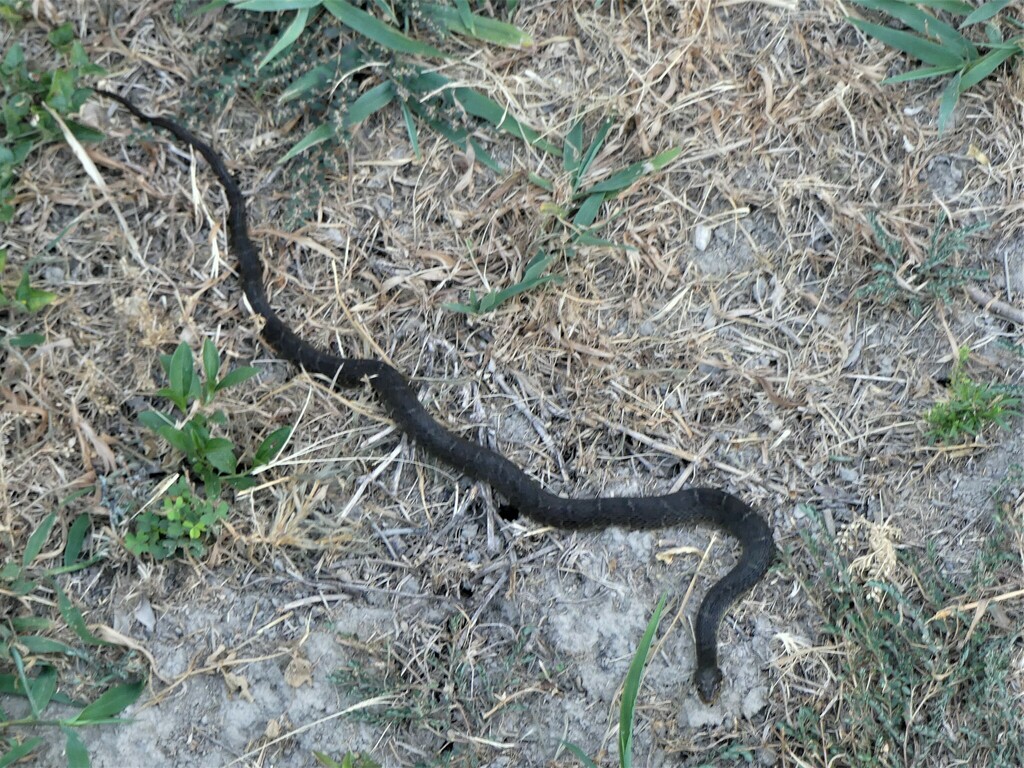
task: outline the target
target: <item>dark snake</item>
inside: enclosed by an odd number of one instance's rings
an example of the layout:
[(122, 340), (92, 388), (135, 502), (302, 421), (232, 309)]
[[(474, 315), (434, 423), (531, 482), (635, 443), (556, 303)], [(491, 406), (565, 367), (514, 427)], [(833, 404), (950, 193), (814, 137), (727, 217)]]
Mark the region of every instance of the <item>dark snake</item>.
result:
[(146, 115), (125, 97), (95, 88), (96, 92), (121, 104), (141, 121), (162, 128), (201, 154), (212, 168), (228, 198), (229, 245), (238, 261), (241, 286), (252, 309), (264, 319), (262, 338), (280, 356), (307, 371), (319, 374), (338, 387), (352, 388), (369, 384), (392, 420), (423, 450), (469, 477), (487, 483), (521, 513), (542, 524), (572, 530), (619, 526), (633, 530), (696, 524), (714, 525), (739, 541), (743, 549), (735, 566), (708, 590), (698, 610), (695, 627), (696, 665), (694, 684), (701, 700), (710, 705), (718, 698), (722, 681), (717, 652), (717, 631), (722, 617), (731, 605), (763, 578), (776, 554), (771, 527), (755, 510), (733, 495), (715, 488), (685, 488), (670, 494), (648, 497), (606, 497), (587, 499), (567, 499), (548, 492), (503, 455), (452, 433), (432, 417), (419, 401), (415, 391), (400, 372), (382, 360), (345, 358), (322, 351), (296, 335), (278, 316), (268, 302), (263, 279), (263, 265), (249, 236), (245, 201), (239, 187), (219, 154), (187, 129), (168, 117)]

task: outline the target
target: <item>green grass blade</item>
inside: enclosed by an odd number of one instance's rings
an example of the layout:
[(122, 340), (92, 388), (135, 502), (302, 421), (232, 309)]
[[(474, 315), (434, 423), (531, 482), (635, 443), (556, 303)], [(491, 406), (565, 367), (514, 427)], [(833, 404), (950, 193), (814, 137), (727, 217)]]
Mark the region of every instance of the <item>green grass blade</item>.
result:
[(951, 122), (956, 105), (961, 91), (960, 87), (961, 77), (958, 73), (948, 84), (943, 93), (940, 103), (938, 122), (938, 128), (940, 133), (944, 132)]
[(11, 337), (8, 341), (9, 345), (18, 348), (26, 348), (42, 344), (46, 339), (45, 335), (38, 333), (28, 333)]
[(595, 137), (581, 159), (579, 165), (579, 170), (576, 177), (574, 187), (574, 191), (578, 189), (580, 184), (598, 155), (603, 144), (613, 124), (612, 119), (606, 118), (599, 128)]
[(963, 65), (957, 65), (950, 67), (924, 67), (903, 73), (887, 78), (880, 82), (884, 85), (893, 84), (932, 77), (936, 77), (963, 71)]
[(322, 0), (323, 7), (344, 24), (359, 34), (387, 48), (404, 54), (443, 58), (447, 58), (445, 53), (431, 46), (412, 39), (367, 13), (344, 0)]
[(963, 16), (971, 13), (974, 9), (971, 5), (961, 0), (918, 0), (917, 5), (924, 6), (938, 10), (943, 10), (953, 14)]
[(525, 48), (533, 45), (532, 37), (518, 27), (499, 20), (470, 13), (468, 20), (460, 9), (423, 2), (422, 7), (425, 13), (445, 25), (451, 32), (505, 47), (518, 48)]
[(549, 193), (554, 193), (554, 184), (548, 180), (532, 172), (528, 172), (528, 181), (529, 181)]
[(849, 22), (866, 34), (893, 48), (900, 50), (926, 63), (936, 66), (949, 66), (962, 65), (967, 62), (964, 58), (949, 51), (941, 45), (907, 32), (849, 17)]
[(306, 28), (310, 14), (308, 9), (297, 10), (292, 21), (257, 66), (257, 72), (270, 63), (295, 42)]
[(65, 751), (66, 763), (69, 768), (90, 768), (90, 762), (87, 749), (77, 734), (70, 727), (62, 726), (61, 729), (65, 736), (66, 742)]
[(563, 741), (561, 745), (587, 768), (601, 768), (590, 758), (576, 745), (570, 742)]
[(321, 5), (321, 0), (245, 0), (242, 2), (235, 2), (236, 9), (260, 12), (276, 12), (307, 9), (316, 7)]
[(65, 567), (72, 567), (77, 563), (82, 552), (84, 544), (84, 540), (91, 527), (91, 520), (88, 514), (82, 514), (76, 517), (69, 529), (64, 553), (63, 562)]
[(1008, 46), (994, 49), (985, 54), (964, 70), (961, 77), (959, 89), (961, 93), (977, 84), (990, 75), (997, 68), (1008, 59), (1013, 56), (1021, 53), (1021, 49), (1016, 46)]
[(908, 27), (929, 39), (936, 39), (945, 46), (956, 51), (963, 58), (972, 59), (978, 57), (978, 52), (974, 45), (953, 27), (941, 21), (934, 16), (912, 5), (894, 0), (853, 0), (860, 6), (885, 13), (902, 22)]
[(12, 746), (8, 751), (0, 755), (0, 768), (7, 768), (21, 760), (30, 754), (39, 746), (43, 743), (42, 737), (33, 737), (20, 744)]
[(146, 684), (144, 680), (140, 680), (133, 683), (116, 686), (105, 692), (94, 701), (81, 710), (75, 717), (68, 721), (68, 725), (81, 726), (88, 725), (108, 720), (121, 712), (136, 701), (144, 689)]
[(418, 139), (418, 131), (415, 120), (409, 108), (406, 103), (402, 100), (400, 107), (409, 140), (415, 156), (416, 160), (422, 160), (422, 154)]
[(992, 18), (1007, 6), (1013, 0), (995, 0), (984, 4), (968, 14), (961, 24), (961, 28), (974, 24), (986, 21)]
[(347, 130), (351, 130), (374, 114), (387, 106), (394, 100), (396, 93), (394, 84), (389, 80), (379, 84), (359, 96), (350, 106), (343, 119), (343, 127)]
[(32, 563), (41, 551), (56, 521), (57, 517), (56, 513), (50, 513), (32, 534), (27, 543), (22, 558), (22, 564), (27, 567)]
[(675, 160), (682, 151), (682, 147), (674, 147), (644, 161), (635, 163), (587, 189), (580, 194), (592, 195), (598, 193), (617, 193), (629, 188), (644, 176), (662, 169)]
[(544, 140), (538, 132), (521, 123), (506, 109), (493, 100), (472, 88), (460, 87), (453, 90), (453, 97), (471, 114), (492, 124), (499, 129), (547, 152), (560, 156), (562, 152), (556, 146)]
[(62, 642), (50, 638), (34, 636), (23, 636), (18, 638), (18, 643), (23, 646), (32, 654), (60, 654), (72, 657), (80, 657), (84, 654), (79, 650)]
[(57, 682), (57, 669), (47, 664), (42, 667), (36, 677), (31, 680), (31, 695), (30, 699), (36, 716), (39, 717), (49, 704), (56, 690)]
[(305, 151), (311, 147), (328, 140), (335, 138), (335, 130), (333, 125), (328, 123), (319, 126), (304, 137), (290, 148), (277, 162), (277, 164), (282, 164)]
[(620, 710), (619, 735), (619, 745), (620, 765), (624, 768), (630, 768), (632, 760), (631, 753), (632, 748), (635, 706), (649, 651), (662, 616), (668, 596), (663, 594), (660, 599), (650, 620), (629, 668), (624, 685)]
[(584, 230), (590, 227), (596, 218), (607, 195), (601, 192), (589, 195), (580, 206), (575, 215), (572, 222), (574, 227), (580, 230)]
[(319, 91), (326, 87), (334, 68), (326, 64), (320, 64), (303, 74), (286, 87), (278, 99), (278, 104), (284, 104), (302, 96), (308, 92)]

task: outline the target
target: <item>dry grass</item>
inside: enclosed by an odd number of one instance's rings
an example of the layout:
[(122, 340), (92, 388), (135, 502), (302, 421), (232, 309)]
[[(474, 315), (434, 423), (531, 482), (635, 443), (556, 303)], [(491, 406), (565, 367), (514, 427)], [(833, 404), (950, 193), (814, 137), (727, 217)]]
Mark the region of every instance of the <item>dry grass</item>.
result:
[[(953, 449), (928, 444), (921, 421), (961, 345), (970, 345), (976, 377), (1020, 384), (1022, 332), (982, 298), (926, 306), (922, 317), (856, 300), (880, 254), (871, 234), (870, 213), (915, 255), (924, 254), (939, 209), (957, 226), (989, 221), (962, 263), (993, 274), (978, 290), (1019, 312), (1024, 291), (1024, 68), (1001, 72), (964, 96), (953, 131), (935, 134), (936, 88), (878, 86), (900, 59), (843, 23), (843, 5), (677, 3), (646, 0), (634, 4), (544, 3), (523, 9), (519, 19), (538, 43), (529, 51), (479, 51), (451, 70), (555, 138), (580, 115), (619, 115), (601, 166), (612, 170), (673, 145), (684, 151), (672, 167), (612, 206), (615, 216), (600, 234), (632, 250), (586, 250), (555, 266), (567, 278), (477, 319), (448, 313), (441, 304), (514, 282), (539, 244), (553, 250), (561, 234), (537, 212), (548, 196), (525, 182), (525, 170), (552, 173), (552, 160), (504, 140), (494, 150), (517, 173), (498, 179), (425, 133), (423, 161), (416, 163), (400, 122), (369, 121), (352, 143), (346, 174), (321, 192), (318, 208), (299, 232), (275, 225), (293, 189), (272, 163), (293, 141), (242, 93), (222, 116), (191, 123), (229, 158), (248, 195), (255, 238), (264, 249), (272, 302), (303, 336), (355, 356), (382, 356), (420, 382), (423, 402), (456, 431), (504, 451), (552, 490), (573, 495), (664, 490), (672, 481), (724, 486), (762, 509), (791, 555), (723, 630), (731, 650), (763, 615), (773, 650), (767, 705), (708, 732), (677, 721), (678, 702), (651, 705), (647, 740), (682, 759), (741, 760), (745, 749), (784, 765), (818, 765), (857, 741), (841, 729), (816, 735), (828, 749), (792, 741), (806, 710), (816, 723), (840, 722), (849, 685), (861, 691), (872, 681), (835, 679), (851, 647), (820, 643), (815, 581), (794, 590), (791, 573), (810, 566), (800, 504), (816, 509), (829, 536), (862, 519), (895, 525), (912, 552), (930, 544), (946, 576), (970, 592), (978, 584), (969, 568), (992, 528), (992, 508), (982, 488), (966, 499), (950, 494), (987, 452), (1010, 464), (1020, 438), (1005, 432)], [(34, 276), (61, 298), (37, 319), (49, 342), (27, 352), (4, 347), (0, 364), (0, 542), (14, 553), (59, 500), (79, 488), (95, 489), (72, 508), (93, 513), (95, 546), (109, 555), (102, 569), (66, 585), (94, 622), (116, 626), (121, 606), (202, 604), (221, 582), (273, 596), (283, 614), (319, 616), (341, 599), (398, 609), (392, 630), (459, 653), (484, 669), (499, 663), (486, 617), (548, 574), (576, 574), (590, 540), (502, 524), (487, 490), (469, 485), (405, 445), (367, 392), (334, 393), (266, 356), (239, 293), (224, 241), (224, 204), (211, 175), (162, 138), (141, 140), (121, 114), (97, 102), (85, 112), (111, 139), (87, 150), (109, 186), (102, 194), (64, 146), (49, 146), (33, 157), (19, 186), (19, 215), (2, 237), (15, 265), (37, 258)], [(235, 444), (251, 447), (278, 425), (298, 424), (289, 449), (261, 487), (238, 498), (228, 531), (205, 563), (135, 564), (118, 543), (121, 518), (144, 500), (171, 459), (135, 419), (159, 384), (158, 353), (208, 335), (232, 362), (259, 365), (265, 372), (222, 402)], [(79, 31), (92, 57), (111, 71), (107, 82), (153, 112), (175, 113), (204, 62), (194, 57), (195, 38), (226, 34), (222, 16), (171, 25), (163, 4), (90, 10)], [(490, 735), (488, 705), (431, 728), (473, 756), (517, 755), (517, 744)], [(1021, 588), (1023, 555), (992, 563), (982, 598)], [(407, 687), (443, 674), (403, 644), (397, 658)], [(553, 695), (562, 684), (554, 673), (507, 684), (500, 696)], [(381, 731), (381, 749), (400, 765), (417, 750), (398, 727)], [(1006, 695), (1019, 712), (1023, 681), (1019, 659), (1007, 671)], [(1014, 637), (1020, 600), (1001, 602), (1007, 626), (988, 631)], [(524, 615), (513, 609), (500, 632), (508, 643)], [(698, 227), (713, 229), (707, 251), (693, 246)], [(1020, 496), (1007, 501), (1006, 520), (1021, 519)], [(937, 729), (938, 764), (953, 764)], [(435, 603), (464, 612), (457, 627)], [(116, 200), (139, 253), (111, 209)], [(530, 647), (542, 666), (554, 650)], [(589, 717), (602, 723), (607, 712), (590, 703)]]

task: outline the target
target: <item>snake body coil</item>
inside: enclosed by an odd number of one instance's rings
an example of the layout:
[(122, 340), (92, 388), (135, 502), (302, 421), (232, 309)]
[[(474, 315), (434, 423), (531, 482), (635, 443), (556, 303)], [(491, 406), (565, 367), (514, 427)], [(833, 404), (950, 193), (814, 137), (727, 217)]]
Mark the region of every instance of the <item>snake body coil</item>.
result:
[(343, 358), (320, 350), (296, 335), (278, 316), (268, 303), (264, 285), (262, 263), (250, 238), (244, 196), (218, 153), (188, 130), (167, 117), (146, 115), (123, 96), (103, 90), (93, 90), (123, 105), (139, 120), (164, 129), (202, 155), (212, 168), (227, 196), (230, 247), (238, 261), (241, 285), (251, 307), (265, 320), (261, 336), (281, 357), (309, 371), (321, 375), (339, 387), (357, 387), (369, 384), (396, 425), (425, 451), (468, 476), (488, 484), (507, 499), (516, 510), (545, 525), (568, 529), (602, 528), (612, 526), (639, 529), (704, 523), (720, 528), (739, 541), (743, 549), (735, 567), (709, 589), (698, 611), (695, 627), (696, 655), (695, 687), (702, 701), (710, 704), (718, 698), (722, 679), (717, 657), (717, 631), (724, 612), (763, 577), (776, 555), (771, 528), (757, 512), (733, 495), (714, 488), (687, 488), (663, 496), (578, 499), (566, 499), (548, 492), (504, 456), (484, 446), (459, 437), (438, 423), (421, 404), (402, 373), (380, 360)]

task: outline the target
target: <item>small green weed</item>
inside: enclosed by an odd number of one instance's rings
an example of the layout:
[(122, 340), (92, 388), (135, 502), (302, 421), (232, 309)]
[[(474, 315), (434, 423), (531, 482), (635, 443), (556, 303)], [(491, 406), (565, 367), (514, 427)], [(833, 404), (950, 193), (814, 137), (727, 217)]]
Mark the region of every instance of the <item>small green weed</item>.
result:
[[(594, 223), (603, 204), (630, 188), (645, 176), (662, 170), (680, 154), (682, 148), (672, 148), (646, 160), (634, 163), (589, 186), (583, 186), (614, 123), (606, 118), (589, 144), (585, 147), (583, 121), (578, 121), (568, 133), (561, 152), (563, 173), (568, 183), (558, 183), (535, 173), (528, 174), (530, 181), (554, 196), (565, 190), (565, 200), (547, 203), (541, 206), (541, 213), (553, 216), (561, 229), (571, 233), (565, 252), (567, 258), (573, 258), (577, 246), (625, 247), (596, 236)], [(529, 262), (522, 279), (510, 287), (478, 296), (471, 291), (469, 303), (445, 303), (447, 309), (464, 313), (479, 314), (490, 311), (511, 297), (550, 281), (560, 281), (562, 277), (545, 273), (553, 258), (541, 248)]]
[[(25, 730), (54, 727), (64, 735), (67, 766), (89, 766), (86, 747), (75, 731), (82, 727), (123, 722), (117, 715), (136, 700), (144, 689), (145, 681), (137, 681), (113, 686), (90, 703), (78, 702), (59, 690), (59, 661), (72, 662), (89, 659), (89, 652), (51, 637), (54, 631), (63, 628), (55, 621), (37, 613), (39, 607), (52, 603), (54, 597), (65, 627), (71, 630), (85, 646), (110, 646), (90, 631), (81, 612), (69, 599), (56, 580), (58, 576), (87, 568), (102, 560), (101, 556), (83, 557), (82, 551), (90, 526), (89, 515), (79, 515), (68, 528), (60, 565), (44, 566), (38, 561), (58, 519), (57, 513), (50, 513), (29, 538), (20, 559), (10, 558), (0, 569), (0, 594), (11, 597), (16, 605), (0, 622), (0, 695), (27, 700), (29, 713), (15, 718), (0, 706), (0, 766), (8, 766), (33, 755), (45, 742), (38, 736), (22, 737)], [(49, 718), (46, 711), (52, 704), (79, 708), (71, 717)]]
[(380, 764), (368, 757), (357, 753), (348, 753), (342, 757), (341, 763), (334, 759), (324, 752), (316, 751), (314, 756), (318, 763), (326, 768), (381, 768)]
[(976, 437), (988, 426), (993, 424), (1006, 429), (1011, 418), (1022, 415), (1018, 408), (1022, 399), (1011, 394), (1009, 388), (975, 382), (965, 372), (970, 350), (963, 346), (954, 366), (951, 379), (949, 401), (935, 405), (927, 412), (925, 419), (929, 426), (928, 437), (934, 442), (955, 443), (966, 437)]
[[(662, 616), (667, 599), (667, 595), (662, 595), (649, 622), (629, 668), (625, 681), (620, 708), (619, 737), (618, 744), (619, 764), (621, 768), (632, 768), (632, 751), (635, 722), (635, 707), (649, 651)], [(579, 746), (569, 742), (563, 742), (564, 747), (587, 768), (600, 768)]]
[[(220, 365), (219, 353), (211, 340), (205, 339), (202, 354), (204, 377), (202, 381), (196, 373), (191, 350), (183, 341), (171, 356), (161, 356), (161, 362), (170, 384), (156, 393), (170, 400), (182, 414), (192, 414), (179, 426), (167, 415), (158, 411), (146, 411), (140, 415), (140, 421), (185, 456), (192, 470), (204, 485), (208, 499), (219, 498), (224, 483), (239, 490), (251, 487), (256, 483), (248, 472), (238, 472), (239, 459), (234, 444), (227, 438), (211, 436), (213, 426), (226, 424), (227, 416), (220, 410), (208, 414), (201, 410), (211, 405), (217, 393), (229, 387), (237, 385), (257, 374), (259, 370), (248, 366), (234, 369), (218, 380)], [(260, 444), (253, 458), (253, 468), (268, 463), (278, 452), (290, 435), (291, 427), (284, 427), (275, 431)]]
[(1006, 578), (1014, 579), (1011, 553), (1020, 545), (1020, 521), (996, 519), (988, 550), (981, 553), (967, 583), (955, 583), (934, 553), (898, 546), (898, 530), (862, 521), (843, 532), (837, 542), (813, 510), (807, 509), (813, 523), (799, 530), (811, 562), (797, 574), (807, 594), (814, 599), (824, 620), (816, 646), (827, 650), (817, 661), (830, 667), (819, 698), (790, 711), (779, 725), (780, 745), (793, 765), (841, 765), (855, 767), (946, 765), (953, 754), (961, 764), (1009, 768), (1024, 765), (1024, 733), (1018, 711), (1019, 693), (1011, 690), (1015, 658), (1019, 656), (1020, 628), (983, 610), (957, 609), (1007, 590)]
[(924, 307), (923, 298), (949, 305), (954, 290), (973, 280), (985, 280), (989, 276), (987, 271), (949, 265), (950, 260), (965, 249), (969, 238), (988, 226), (984, 223), (944, 232), (944, 218), (934, 226), (927, 254), (923, 262), (917, 265), (907, 254), (901, 242), (887, 233), (874, 216), (870, 216), (870, 222), (877, 241), (884, 251), (888, 261), (873, 265), (874, 280), (858, 289), (857, 297), (887, 306), (899, 300), (906, 300), (914, 317), (920, 316)]
[(179, 477), (166, 492), (162, 500), (163, 504), (162, 514), (142, 510), (133, 522), (133, 531), (125, 534), (124, 539), (125, 547), (138, 557), (145, 554), (159, 560), (174, 556), (179, 552), (200, 558), (205, 551), (203, 537), (216, 534), (221, 521), (227, 517), (228, 505), (223, 501), (214, 502), (195, 494), (185, 477)]
[[(941, 98), (938, 124), (941, 132), (948, 127), (960, 95), (989, 76), (1004, 62), (1024, 52), (1023, 20), (1007, 14), (1000, 15), (1012, 0), (992, 0), (976, 7), (960, 0), (934, 0), (914, 3), (903, 0), (852, 0), (862, 7), (883, 13), (904, 25), (904, 30), (849, 17), (848, 21), (863, 32), (891, 47), (902, 51), (921, 61), (926, 66), (885, 79), (883, 85), (925, 78), (952, 76)], [(979, 27), (984, 30), (986, 40), (975, 43), (960, 32), (969, 27)], [(958, 29), (942, 19), (960, 18)], [(941, 13), (936, 16), (920, 6), (931, 6)], [(1006, 39), (1006, 32), (1011, 32), (1010, 39)]]
[[(13, 308), (24, 312), (33, 313), (55, 300), (56, 295), (50, 292), (32, 287), (30, 281), (28, 268), (22, 270), (21, 278), (14, 290), (12, 298), (6, 295), (3, 284), (0, 282), (0, 311), (7, 310)], [(42, 343), (46, 339), (42, 334), (32, 333), (10, 335), (7, 329), (0, 327), (0, 339), (14, 347), (28, 347)], [(6, 266), (7, 256), (7, 250), (0, 247), (0, 278)]]
[[(63, 140), (63, 133), (52, 113), (58, 115), (79, 141), (98, 141), (103, 139), (103, 134), (70, 118), (89, 98), (91, 90), (75, 85), (80, 78), (104, 74), (104, 69), (90, 63), (82, 45), (74, 37), (74, 27), (70, 22), (51, 30), (46, 39), (64, 60), (64, 66), (42, 69), (29, 66), (21, 43), (14, 43), (8, 49), (0, 65), (0, 79), (4, 92), (2, 111), (5, 136), (0, 148), (0, 223), (10, 222), (15, 214), (14, 187), (19, 169), (33, 149), (47, 143)], [(5, 17), (24, 18), (25, 8), (5, 2), (3, 6)]]
[[(163, 500), (162, 513), (142, 511), (133, 522), (133, 529), (125, 535), (125, 546), (136, 555), (146, 553), (158, 559), (170, 557), (180, 551), (199, 556), (205, 551), (203, 537), (214, 532), (227, 513), (227, 504), (219, 500), (225, 485), (240, 490), (252, 487), (256, 482), (250, 471), (240, 472), (238, 451), (229, 439), (212, 435), (213, 427), (226, 425), (227, 417), (222, 411), (206, 412), (218, 392), (241, 383), (258, 373), (253, 367), (236, 368), (218, 379), (221, 363), (219, 353), (212, 341), (205, 339), (202, 352), (203, 378), (196, 373), (191, 349), (183, 341), (170, 356), (161, 356), (161, 362), (170, 384), (156, 393), (170, 400), (182, 414), (192, 414), (179, 425), (167, 415), (158, 411), (147, 411), (139, 415), (140, 421), (184, 456), (191, 470), (203, 485), (203, 496), (199, 495), (185, 478), (180, 478), (170, 487), (168, 497)], [(265, 438), (255, 452), (252, 464), (253, 469), (270, 462), (281, 449), (291, 434), (291, 427), (281, 427)]]

